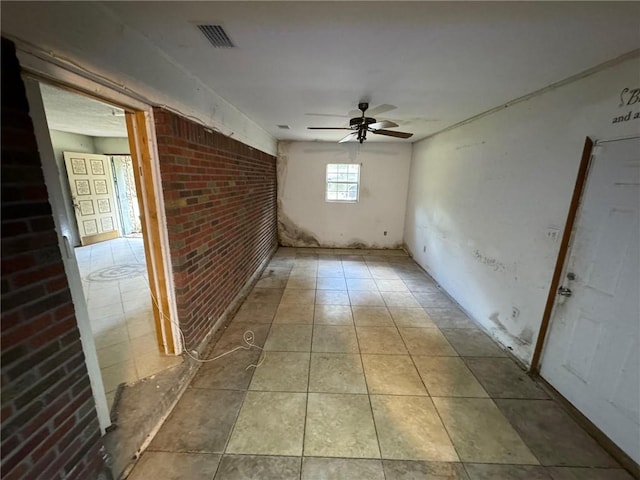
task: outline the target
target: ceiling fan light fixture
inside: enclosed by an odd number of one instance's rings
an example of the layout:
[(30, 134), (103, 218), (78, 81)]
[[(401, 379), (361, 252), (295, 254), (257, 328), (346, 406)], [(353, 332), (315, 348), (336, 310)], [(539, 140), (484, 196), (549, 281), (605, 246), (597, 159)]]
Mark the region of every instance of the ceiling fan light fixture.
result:
[(383, 120), (379, 122), (374, 117), (367, 117), (365, 113), (369, 106), (367, 102), (359, 102), (358, 107), (362, 114), (350, 119), (348, 127), (306, 127), (311, 130), (353, 130), (350, 134), (340, 139), (338, 143), (346, 142), (355, 139), (361, 144), (367, 139), (367, 131), (375, 134), (404, 139), (410, 138), (413, 134), (406, 132), (400, 132), (387, 129), (399, 126), (397, 124), (388, 120)]

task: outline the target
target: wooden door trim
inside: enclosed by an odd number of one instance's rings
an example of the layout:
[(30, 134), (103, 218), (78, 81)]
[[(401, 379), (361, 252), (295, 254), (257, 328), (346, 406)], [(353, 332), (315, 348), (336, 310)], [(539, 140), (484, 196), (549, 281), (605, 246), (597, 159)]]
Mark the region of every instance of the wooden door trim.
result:
[(543, 347), (545, 342), (557, 295), (557, 291), (560, 285), (562, 274), (569, 249), (570, 242), (582, 195), (585, 187), (594, 143), (591, 138), (586, 137), (572, 197), (558, 254), (552, 279), (537, 339), (531, 363), (530, 371), (534, 374), (539, 374), (539, 370)]
[[(137, 120), (127, 124), (132, 160), (138, 151), (138, 159), (145, 158), (139, 165), (149, 165), (148, 187), (154, 192), (162, 192), (159, 176), (158, 156), (155, 139), (155, 132), (152, 127), (153, 111), (148, 99), (138, 96), (101, 76), (95, 76), (86, 71), (64, 63), (55, 62), (52, 58), (40, 58), (18, 41), (15, 48), (23, 71), (23, 77), (46, 83), (117, 106)], [(158, 249), (152, 257), (158, 260), (154, 272), (162, 272), (163, 281), (161, 288), (153, 289), (152, 279), (157, 280), (149, 271), (150, 284), (154, 297), (154, 302), (163, 306), (162, 322), (156, 322), (156, 334), (164, 340), (157, 339), (161, 350), (168, 354), (180, 354), (182, 350), (173, 283), (168, 238), (164, 216), (163, 197), (154, 194), (152, 203), (139, 194), (138, 200), (142, 217), (145, 207), (153, 204), (157, 215), (154, 230), (156, 234), (155, 241), (152, 247)], [(145, 242), (145, 256), (149, 245)], [(166, 326), (158, 332), (158, 325)], [(130, 125), (136, 127), (132, 131)]]
[(144, 111), (138, 111), (125, 114), (138, 199), (142, 226), (146, 260), (149, 276), (156, 335), (159, 348), (167, 354), (178, 354), (173, 333), (172, 316), (167, 283), (167, 267), (163, 253), (157, 192), (155, 186), (152, 164), (152, 156), (147, 128), (147, 119)]

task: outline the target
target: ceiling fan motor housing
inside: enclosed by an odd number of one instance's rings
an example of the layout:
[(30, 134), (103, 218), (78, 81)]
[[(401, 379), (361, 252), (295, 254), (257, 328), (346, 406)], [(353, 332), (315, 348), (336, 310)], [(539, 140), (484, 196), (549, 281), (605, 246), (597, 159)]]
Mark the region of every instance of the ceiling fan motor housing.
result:
[(357, 117), (350, 119), (350, 127), (352, 127), (367, 126), (376, 122), (375, 118), (367, 117)]

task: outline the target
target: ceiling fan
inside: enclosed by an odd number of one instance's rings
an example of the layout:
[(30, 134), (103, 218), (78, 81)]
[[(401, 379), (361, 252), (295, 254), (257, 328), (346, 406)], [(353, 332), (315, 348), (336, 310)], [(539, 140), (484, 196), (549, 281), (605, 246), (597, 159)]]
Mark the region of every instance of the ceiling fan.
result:
[(337, 143), (347, 142), (354, 139), (362, 143), (366, 140), (366, 136), (368, 132), (375, 134), (388, 136), (405, 139), (410, 138), (413, 134), (411, 133), (388, 130), (386, 129), (390, 128), (398, 127), (398, 124), (387, 120), (377, 122), (375, 118), (365, 116), (365, 113), (369, 106), (368, 102), (362, 102), (358, 104), (358, 109), (362, 112), (362, 116), (351, 118), (348, 127), (308, 127), (308, 129), (315, 130), (350, 130), (352, 131)]

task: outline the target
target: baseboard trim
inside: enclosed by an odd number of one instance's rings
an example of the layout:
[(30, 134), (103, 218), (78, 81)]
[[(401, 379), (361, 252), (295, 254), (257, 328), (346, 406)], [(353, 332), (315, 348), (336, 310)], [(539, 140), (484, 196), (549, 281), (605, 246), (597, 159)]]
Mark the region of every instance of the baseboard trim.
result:
[(631, 457), (618, 446), (603, 432), (559, 392), (543, 378), (539, 374), (532, 375), (553, 399), (558, 401), (567, 412), (588, 434), (594, 438), (599, 445), (617, 461), (626, 470), (636, 479), (640, 479), (640, 465), (634, 461)]

